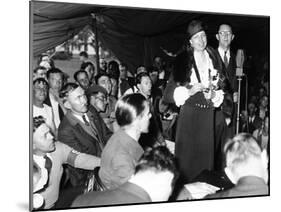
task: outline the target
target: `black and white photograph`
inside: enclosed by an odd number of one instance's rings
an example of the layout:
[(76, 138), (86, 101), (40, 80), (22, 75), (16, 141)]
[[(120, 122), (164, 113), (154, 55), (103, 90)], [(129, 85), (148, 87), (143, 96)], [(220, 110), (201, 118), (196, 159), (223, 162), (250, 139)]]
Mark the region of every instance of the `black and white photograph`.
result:
[[(17, 172), (13, 177), (26, 179), (7, 183), (9, 172), (5, 172), (7, 179), (0, 180), (13, 187), (14, 192), (11, 196), (25, 193), (24, 199), (16, 203), (18, 210), (41, 211), (68, 210), (76, 211), (151, 210), (175, 210), (180, 211), (217, 210), (242, 211), (249, 211), (253, 207), (264, 211), (276, 195), (276, 169), (279, 160), (271, 154), (279, 149), (271, 139), (278, 140), (272, 133), (278, 126), (276, 111), (278, 93), (273, 95), (273, 82), (279, 78), (274, 75), (272, 46), (279, 42), (272, 40), (272, 29), (276, 27), (276, 18), (267, 10), (255, 10), (240, 3), (241, 9), (236, 5), (232, 11), (227, 5), (207, 8), (198, 2), (194, 6), (183, 1), (168, 4), (159, 2), (149, 4), (108, 1), (67, 0), (63, 1), (41, 1), (33, 0), (24, 2), (26, 21), (25, 32), (17, 31), (17, 38), (26, 33), (25, 49), (19, 46), (14, 48), (11, 56), (25, 57), (26, 63), (9, 62), (9, 66), (22, 71), (25, 78), (20, 75), (13, 77), (24, 82), (25, 94), (19, 88), (14, 91), (18, 97), (16, 106), (18, 113), (23, 113), (26, 120), (18, 129), (9, 123), (13, 128), (8, 139), (13, 143), (2, 162), (20, 160), (8, 166)], [(20, 147), (11, 139), (11, 135), (20, 136)], [(21, 160), (17, 150), (25, 154)], [(21, 41), (13, 38), (12, 43)], [(10, 153), (17, 156), (12, 160)], [(10, 112), (2, 110), (8, 116)]]
[(30, 1), (30, 39), (31, 116), (31, 160), (31, 210), (94, 207), (113, 205), (157, 203), (244, 197), (268, 196), (270, 187), (269, 174), (270, 143), (269, 128), (270, 110), (269, 81), (269, 43), (270, 17), (261, 15), (225, 14), (213, 12), (201, 12), (110, 6), (87, 4), (37, 1)]

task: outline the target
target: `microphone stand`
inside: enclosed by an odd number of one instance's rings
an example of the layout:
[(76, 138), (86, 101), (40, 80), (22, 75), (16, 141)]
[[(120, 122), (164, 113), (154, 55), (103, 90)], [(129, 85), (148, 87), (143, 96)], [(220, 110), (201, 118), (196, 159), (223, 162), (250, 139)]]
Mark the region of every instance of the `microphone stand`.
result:
[[(239, 132), (239, 128), (240, 114), (240, 101), (241, 87), (242, 75), (239, 75), (237, 79), (238, 81), (238, 89), (237, 104), (237, 114), (236, 129), (236, 134), (240, 133)], [(243, 69), (241, 68), (236, 68), (239, 69)], [(240, 71), (243, 72), (243, 70)]]
[(236, 70), (236, 74), (238, 82), (238, 88), (237, 105), (237, 115), (236, 130), (236, 134), (240, 133), (239, 132), (239, 128), (240, 114), (240, 104), (241, 84), (243, 73), (243, 69), (244, 59), (244, 51), (242, 49), (238, 49), (237, 52), (236, 59), (236, 63), (237, 67)]

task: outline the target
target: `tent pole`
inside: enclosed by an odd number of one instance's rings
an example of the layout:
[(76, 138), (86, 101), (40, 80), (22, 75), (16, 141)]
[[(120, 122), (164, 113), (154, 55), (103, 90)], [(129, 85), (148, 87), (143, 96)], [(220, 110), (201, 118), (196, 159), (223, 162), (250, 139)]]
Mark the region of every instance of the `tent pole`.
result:
[(96, 59), (96, 63), (97, 73), (100, 73), (100, 69), (99, 50), (98, 34), (97, 23), (96, 14), (94, 17), (94, 25), (93, 23), (95, 38), (95, 45)]

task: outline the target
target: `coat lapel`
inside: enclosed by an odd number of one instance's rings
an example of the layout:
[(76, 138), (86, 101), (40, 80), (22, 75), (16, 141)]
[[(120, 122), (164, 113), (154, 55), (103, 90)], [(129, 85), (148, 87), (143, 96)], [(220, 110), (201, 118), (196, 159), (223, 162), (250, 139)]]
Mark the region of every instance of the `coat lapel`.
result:
[(85, 133), (87, 134), (93, 138), (97, 140), (99, 139), (97, 137), (91, 129), (92, 128), (88, 127), (73, 115), (72, 114), (69, 110), (66, 115), (71, 124), (77, 128), (77, 131), (78, 129), (81, 133)]

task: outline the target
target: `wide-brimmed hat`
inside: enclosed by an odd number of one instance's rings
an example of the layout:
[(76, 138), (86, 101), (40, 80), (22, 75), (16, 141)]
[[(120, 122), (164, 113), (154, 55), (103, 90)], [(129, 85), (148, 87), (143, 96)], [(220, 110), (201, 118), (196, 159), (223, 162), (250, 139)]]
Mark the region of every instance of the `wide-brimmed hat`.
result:
[(190, 22), (187, 28), (188, 39), (190, 39), (192, 36), (201, 31), (205, 31), (205, 27), (202, 22), (203, 21), (196, 20), (194, 20)]

